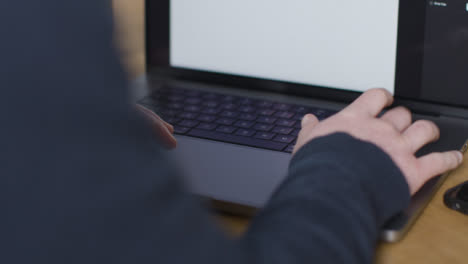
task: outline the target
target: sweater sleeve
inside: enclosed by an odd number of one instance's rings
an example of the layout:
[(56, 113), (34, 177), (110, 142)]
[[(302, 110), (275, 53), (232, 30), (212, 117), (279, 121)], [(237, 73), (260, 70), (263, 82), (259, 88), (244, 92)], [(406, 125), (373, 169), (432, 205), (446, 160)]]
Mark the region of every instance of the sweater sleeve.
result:
[(258, 245), (268, 245), (260, 248), (267, 256), (269, 252), (285, 252), (272, 257), (271, 263), (297, 263), (293, 260), (305, 259), (320, 260), (319, 263), (372, 263), (376, 242), (379, 236), (379, 231), (385, 222), (408, 205), (410, 197), (408, 186), (401, 172), (392, 161), (390, 157), (374, 145), (355, 139), (348, 135), (340, 133), (313, 140), (297, 152), (290, 165), (289, 176), (273, 196), (269, 204), (256, 218), (246, 237), (264, 242)]

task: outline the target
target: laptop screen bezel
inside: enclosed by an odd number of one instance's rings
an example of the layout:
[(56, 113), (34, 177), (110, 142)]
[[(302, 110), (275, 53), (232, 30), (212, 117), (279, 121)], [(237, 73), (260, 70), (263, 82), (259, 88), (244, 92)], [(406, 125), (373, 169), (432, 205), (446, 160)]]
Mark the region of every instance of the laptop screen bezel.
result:
[[(146, 56), (146, 71), (151, 74), (161, 75), (167, 78), (223, 85), (252, 90), (279, 92), (283, 94), (326, 99), (348, 103), (358, 97), (361, 93), (304, 84), (233, 75), (171, 67), (170, 62), (170, 0), (147, 0), (145, 4), (146, 38), (145, 42)], [(442, 106), (457, 107), (453, 105), (443, 104), (433, 101), (426, 101), (417, 99), (421, 89), (422, 70), (423, 64), (424, 32), (426, 5), (425, 1), (400, 1), (395, 83), (395, 97), (400, 104), (407, 105), (407, 103), (420, 102), (423, 109), (425, 105), (431, 106), (432, 111), (438, 111), (433, 107), (436, 103)]]

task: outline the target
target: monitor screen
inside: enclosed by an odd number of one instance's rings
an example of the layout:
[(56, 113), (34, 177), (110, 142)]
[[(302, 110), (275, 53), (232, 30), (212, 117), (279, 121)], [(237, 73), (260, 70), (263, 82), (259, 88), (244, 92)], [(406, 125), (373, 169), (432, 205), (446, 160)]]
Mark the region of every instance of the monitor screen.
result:
[(399, 0), (361, 0), (353, 1), (331, 0), (322, 1), (300, 0), (285, 1), (281, 0), (170, 0), (170, 63), (172, 67), (223, 73), (334, 88), (361, 92), (376, 87), (383, 87), (393, 93), (395, 84)]

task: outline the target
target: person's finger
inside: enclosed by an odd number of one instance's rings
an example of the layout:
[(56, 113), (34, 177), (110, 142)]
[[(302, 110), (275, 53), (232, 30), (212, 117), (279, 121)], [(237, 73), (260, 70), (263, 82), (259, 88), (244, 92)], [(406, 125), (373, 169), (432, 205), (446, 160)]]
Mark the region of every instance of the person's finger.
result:
[(383, 120), (393, 125), (399, 132), (403, 132), (405, 130), (410, 126), (412, 121), (412, 117), (411, 113), (407, 108), (403, 107), (397, 107), (395, 108), (390, 110), (385, 113), (381, 118)]
[(424, 120), (417, 121), (404, 131), (402, 135), (404, 137), (405, 141), (409, 146), (411, 151), (414, 153), (427, 144), (438, 140), (440, 136), (440, 131), (438, 127), (433, 122)]
[(381, 113), (383, 109), (389, 106), (393, 103), (393, 97), (387, 90), (383, 89), (371, 89), (364, 93), (357, 99), (351, 104), (342, 111), (351, 112), (360, 115), (372, 116), (374, 117)]
[(137, 105), (137, 109), (138, 108), (145, 113), (158, 119), (168, 128), (171, 133), (174, 133), (174, 126), (169, 123), (165, 121), (158, 115), (151, 110), (143, 106), (139, 105)]
[(315, 115), (311, 114), (308, 114), (304, 116), (301, 123), (302, 128), (305, 128), (303, 127), (314, 125), (314, 126), (319, 123), (319, 121), (317, 117)]
[(173, 125), (172, 125), (169, 123), (163, 120), (158, 116), (164, 124), (166, 127), (170, 132), (172, 134), (174, 133), (174, 129)]
[(149, 109), (144, 106), (140, 105), (137, 105), (137, 108), (142, 111), (146, 114), (150, 116), (158, 119), (165, 123), (167, 123), (158, 116), (160, 115), (158, 115), (153, 111)]
[(177, 140), (174, 136), (164, 124), (157, 122), (158, 123), (154, 123), (154, 128), (157, 136), (161, 141), (165, 148), (172, 149), (176, 148), (177, 144)]
[(173, 135), (174, 129), (171, 125), (164, 121), (156, 114), (152, 111), (142, 106), (138, 105), (137, 104), (137, 108), (145, 114), (150, 120), (152, 122), (157, 136), (161, 141), (166, 148), (171, 149), (175, 148), (177, 145), (177, 141), (175, 137)]
[(438, 153), (432, 153), (422, 157), (418, 159), (418, 166), (420, 175), (419, 177), (420, 183), (418, 183), (418, 186), (414, 186), (414, 191), (419, 189), (425, 182), (429, 180), (433, 177), (440, 175), (449, 171), (457, 168), (462, 164), (464, 159), (463, 154), (459, 151), (448, 151), (450, 152)]
[[(148, 115), (154, 116), (153, 115), (157, 116), (153, 111), (139, 104), (136, 105), (137, 109), (138, 109), (144, 113)], [(159, 119), (159, 116), (158, 117)]]

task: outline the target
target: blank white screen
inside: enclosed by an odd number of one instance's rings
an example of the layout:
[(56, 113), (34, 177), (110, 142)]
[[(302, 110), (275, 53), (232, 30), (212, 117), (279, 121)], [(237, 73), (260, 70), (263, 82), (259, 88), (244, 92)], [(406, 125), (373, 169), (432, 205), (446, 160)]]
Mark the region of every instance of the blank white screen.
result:
[(171, 66), (192, 69), (254, 77), (349, 90), (362, 91), (377, 87), (385, 88), (393, 93), (395, 84), (398, 14), (399, 0), (221, 0), (171, 0), (171, 29), (170, 60)]

